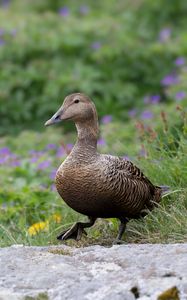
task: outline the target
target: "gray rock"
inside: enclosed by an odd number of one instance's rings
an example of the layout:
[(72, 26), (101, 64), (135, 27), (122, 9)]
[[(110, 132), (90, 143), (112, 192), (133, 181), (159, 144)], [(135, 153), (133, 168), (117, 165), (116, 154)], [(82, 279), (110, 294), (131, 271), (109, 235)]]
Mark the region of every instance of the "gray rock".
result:
[(65, 246), (35, 247), (27, 247), (19, 245), (0, 249), (0, 300), (75, 300), (106, 300), (110, 299), (119, 300), (135, 300), (136, 298), (140, 300), (157, 300), (159, 295), (168, 289), (175, 287), (180, 293), (180, 300), (187, 300), (187, 244), (173, 244), (169, 245), (147, 244), (130, 244), (128, 245), (116, 245), (110, 248), (99, 246), (93, 246), (85, 248), (73, 248)]

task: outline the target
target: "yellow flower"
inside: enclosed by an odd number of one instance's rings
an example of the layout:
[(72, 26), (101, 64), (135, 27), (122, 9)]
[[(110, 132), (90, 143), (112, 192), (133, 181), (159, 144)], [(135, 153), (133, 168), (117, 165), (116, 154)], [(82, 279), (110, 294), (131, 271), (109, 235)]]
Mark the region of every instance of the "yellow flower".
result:
[(37, 234), (41, 231), (45, 231), (49, 230), (49, 221), (53, 221), (57, 223), (60, 223), (62, 219), (60, 214), (56, 213), (54, 214), (46, 221), (35, 223), (28, 228), (28, 234), (31, 236), (33, 236)]
[(57, 223), (61, 223), (61, 221), (62, 219), (60, 214), (57, 213), (52, 215), (51, 219)]
[(28, 228), (28, 234), (31, 236), (38, 234), (41, 231), (48, 230), (49, 226), (49, 222), (47, 221), (43, 222), (41, 222), (35, 223)]

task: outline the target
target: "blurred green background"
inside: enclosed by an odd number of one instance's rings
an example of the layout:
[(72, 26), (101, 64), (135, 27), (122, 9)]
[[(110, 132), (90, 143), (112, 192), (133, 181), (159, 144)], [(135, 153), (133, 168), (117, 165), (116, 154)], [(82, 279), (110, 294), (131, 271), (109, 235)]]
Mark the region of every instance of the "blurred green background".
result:
[[(44, 124), (56, 111), (62, 103), (65, 96), (74, 92), (82, 92), (88, 94), (96, 104), (99, 116), (101, 128), (98, 144), (99, 151), (122, 156), (135, 162), (155, 184), (170, 186), (170, 192), (163, 199), (160, 207), (152, 212), (142, 221), (133, 221), (129, 223), (125, 240), (129, 242), (180, 242), (187, 241), (187, 192), (186, 188), (187, 176), (186, 154), (187, 150), (187, 0), (105, 0), (101, 1), (45, 0), (0, 0), (0, 247), (18, 243), (37, 245), (56, 242), (55, 236), (65, 227), (82, 218), (68, 207), (56, 193), (54, 183), (56, 170), (72, 148), (76, 138), (75, 130), (69, 123), (45, 129)], [(103, 235), (108, 241), (116, 235), (117, 225), (116, 220), (101, 220), (90, 232), (95, 240), (99, 239), (99, 243), (103, 243)]]
[[(78, 91), (86, 93), (93, 98), (96, 103), (100, 116), (111, 114), (119, 120), (127, 120), (129, 116), (128, 112), (133, 108), (141, 111), (145, 98), (153, 96), (153, 101), (168, 103), (175, 100), (177, 92), (186, 92), (186, 84), (181, 90), (178, 86), (172, 95), (167, 88), (176, 83), (178, 74), (185, 76), (184, 59), (187, 53), (187, 0), (158, 0), (88, 1), (13, 0), (0, 0), (0, 123), (0, 134), (18, 132), (26, 128), (41, 130), (44, 122), (60, 105), (67, 94)], [(184, 96), (179, 94), (179, 98)]]

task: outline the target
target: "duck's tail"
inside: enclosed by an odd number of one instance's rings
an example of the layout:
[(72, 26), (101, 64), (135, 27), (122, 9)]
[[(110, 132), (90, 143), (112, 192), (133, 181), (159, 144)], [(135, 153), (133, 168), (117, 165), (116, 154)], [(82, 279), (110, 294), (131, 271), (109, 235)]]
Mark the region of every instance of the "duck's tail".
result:
[[(161, 201), (163, 196), (169, 192), (170, 190), (171, 189), (167, 186), (154, 186), (154, 192), (153, 190), (152, 200), (147, 203), (146, 204), (147, 209), (150, 211), (156, 207), (158, 207), (158, 205)], [(143, 217), (147, 215), (147, 211), (142, 211), (141, 213), (141, 217)]]
[(161, 189), (161, 196), (163, 196), (167, 193), (171, 191), (170, 187), (165, 185), (161, 186), (159, 186)]
[(154, 201), (155, 203), (159, 203), (164, 195), (170, 191), (170, 187), (168, 186), (162, 185), (164, 186), (155, 186)]

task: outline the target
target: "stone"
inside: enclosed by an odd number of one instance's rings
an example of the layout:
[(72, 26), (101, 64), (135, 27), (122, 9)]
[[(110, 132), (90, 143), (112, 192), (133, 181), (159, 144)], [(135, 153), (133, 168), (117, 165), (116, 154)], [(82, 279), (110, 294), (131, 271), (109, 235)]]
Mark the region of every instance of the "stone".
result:
[(187, 300), (187, 244), (170, 244), (166, 245), (156, 244), (125, 244), (123, 245), (115, 245), (111, 247), (96, 246), (96, 245), (83, 248), (72, 248), (64, 245), (44, 247), (32, 247), (20, 245), (4, 248), (0, 248), (0, 300), (86, 300), (106, 300), (110, 299), (121, 300), (158, 300), (168, 290), (176, 288), (179, 293), (179, 300)]

